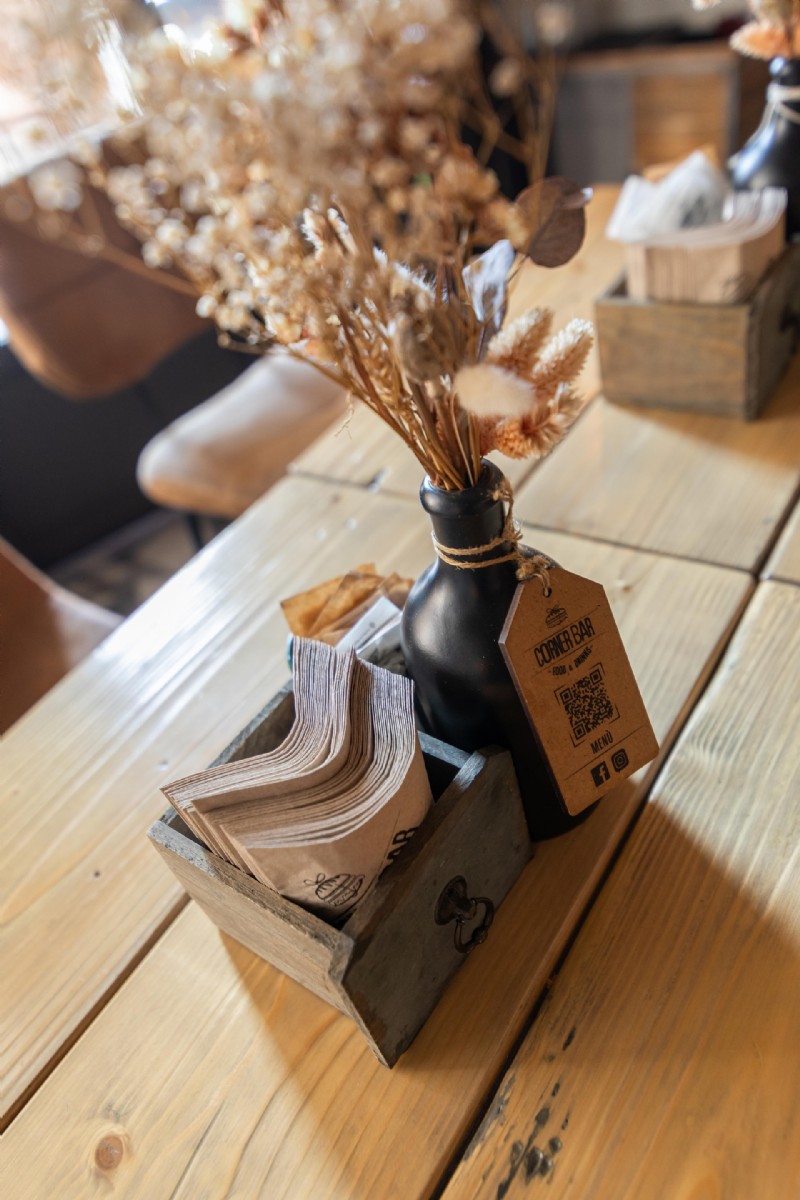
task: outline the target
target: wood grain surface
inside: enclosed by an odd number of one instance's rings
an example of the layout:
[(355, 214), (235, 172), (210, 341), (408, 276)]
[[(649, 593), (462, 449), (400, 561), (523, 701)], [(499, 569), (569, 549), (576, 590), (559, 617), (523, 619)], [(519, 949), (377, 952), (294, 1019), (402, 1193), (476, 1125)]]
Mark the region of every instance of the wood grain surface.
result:
[[(25, 1181), (29, 1196), (90, 1197), (207, 1198), (416, 1197), (428, 1196), (467, 1132), (649, 783), (654, 767), (624, 785), (572, 834), (542, 846), (496, 916), (488, 942), (471, 955), (413, 1046), (391, 1073), (377, 1063), (353, 1023), (219, 933), (193, 904), (178, 918), (17, 1117), (4, 1137), (6, 1178)], [(205, 565), (165, 588), (156, 616), (175, 610), (167, 642), (185, 664), (181, 697), (162, 701), (125, 681), (125, 723), (137, 730), (134, 753), (127, 734), (101, 729), (109, 670), (84, 680), (85, 705), (92, 702), (106, 773), (119, 775), (119, 760), (132, 759), (127, 787), (114, 787), (116, 808), (105, 801), (102, 777), (87, 782), (75, 823), (73, 857), (81, 862), (82, 823), (91, 842), (94, 807), (100, 808), (110, 882), (103, 908), (75, 892), (80, 931), (64, 952), (54, 933), (41, 955), (18, 939), (14, 950), (27, 966), (15, 974), (28, 999), (54, 994), (38, 1037), (41, 1044), (58, 1008), (56, 970), (80, 956), (81, 979), (107, 979), (115, 964), (94, 962), (92, 933), (106, 929), (131, 942), (140, 935), (124, 908), (148, 879), (151, 894), (173, 896), (169, 875), (144, 837), (163, 756), (187, 770), (208, 760), (279, 668), (283, 631), (274, 619), (274, 590), (284, 591), (293, 561), (299, 583), (367, 553), (377, 553), (382, 566), (414, 571), (429, 554), (428, 538), (411, 504), (327, 489), (295, 479), (254, 509), (218, 553), (213, 590)], [(667, 747), (752, 588), (744, 574), (545, 533), (537, 541), (565, 565), (604, 580), (657, 733)], [(195, 611), (203, 630), (220, 645), (192, 663)], [(153, 661), (140, 665), (151, 692), (170, 679)], [(313, 562), (301, 562), (307, 538), (320, 553)], [(310, 505), (328, 505), (325, 518), (307, 519)], [(118, 810), (127, 804), (128, 816), (121, 830)], [(351, 539), (347, 526), (351, 518), (361, 523)], [(62, 912), (70, 894), (62, 887)]]
[(541, 525), (624, 544), (751, 570), (757, 569), (800, 482), (800, 359), (797, 355), (759, 420), (748, 423), (732, 418), (626, 408), (595, 400), (571, 433), (518, 492), (515, 509), (517, 517)]
[(22, 1096), (182, 901), (182, 892), (143, 835), (165, 806), (159, 783), (204, 766), (265, 703), (289, 674), (285, 661), (287, 631), (278, 600), (366, 559), (413, 574), (432, 556), (427, 521), (414, 504), (383, 503), (378, 509), (361, 492), (298, 479), (284, 482), (213, 543), (37, 705), (0, 741), (0, 817), (3, 831), (0, 858), (0, 1110), (5, 1120)]
[[(573, 317), (593, 319), (595, 299), (619, 273), (624, 262), (623, 247), (604, 238), (604, 231), (619, 191), (617, 186), (605, 185), (597, 188), (588, 210), (587, 238), (581, 251), (566, 267), (552, 270), (527, 264), (517, 280), (509, 306), (509, 320), (532, 307), (547, 306), (555, 312), (557, 328)], [(362, 405), (357, 405), (347, 423), (339, 422), (295, 461), (290, 470), (329, 479), (342, 480), (384, 491), (416, 497), (424, 473), (411, 452), (379, 419)], [(496, 455), (496, 459), (515, 487), (530, 475), (535, 466), (533, 462)], [(601, 385), (597, 355), (594, 349), (578, 382), (586, 396), (593, 396)]]
[(800, 1086), (800, 913), (798, 873), (800, 769), (796, 752), (800, 710), (796, 663), (800, 649), (800, 590), (789, 585), (761, 583), (715, 678), (694, 713), (628, 842), (481, 1126), (444, 1195), (446, 1200), (522, 1198), (546, 1193), (555, 1200), (792, 1200), (800, 1194), (800, 1118), (796, 1101)]
[(794, 583), (800, 584), (800, 500), (795, 506), (792, 512), (765, 570), (765, 575), (770, 578), (774, 578)]

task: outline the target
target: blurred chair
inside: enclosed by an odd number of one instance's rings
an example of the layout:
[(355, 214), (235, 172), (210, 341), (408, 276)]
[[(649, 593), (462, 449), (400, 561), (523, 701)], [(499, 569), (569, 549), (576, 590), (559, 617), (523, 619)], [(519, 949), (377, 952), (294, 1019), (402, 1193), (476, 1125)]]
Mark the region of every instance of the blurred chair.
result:
[[(88, 257), (36, 236), (34, 223), (15, 225), (0, 218), (0, 316), (8, 326), (11, 348), (27, 370), (50, 388), (73, 399), (92, 399), (137, 384), (168, 354), (209, 325), (196, 316), (194, 298), (150, 277), (112, 262)], [(344, 392), (317, 371), (280, 350), (257, 362), (229, 385), (157, 434), (140, 455), (138, 477), (144, 494), (157, 503), (193, 514), (231, 518), (237, 516), (281, 476), (289, 462), (344, 412)], [(91, 202), (108, 248), (139, 264), (139, 244), (117, 224), (107, 199), (93, 191)]]
[(4, 540), (0, 539), (0, 735), (4, 732), (73, 667), (95, 648), (122, 621), (121, 617), (74, 595), (54, 583), (19, 554)]
[(345, 412), (345, 391), (313, 368), (278, 350), (258, 360), (233, 383), (168, 426), (147, 444), (139, 459), (138, 476), (142, 490), (156, 503), (195, 514), (229, 518), (238, 516), (282, 476), (288, 463)]
[[(106, 395), (141, 380), (168, 353), (208, 326), (196, 314), (194, 298), (160, 283), (155, 271), (151, 277), (43, 240), (24, 227), (0, 219), (0, 317), (8, 327), (11, 347), (25, 368), (48, 387), (73, 399), (89, 399)], [(138, 259), (139, 243), (114, 223), (105, 200), (96, 201), (104, 206), (105, 236), (110, 245)]]

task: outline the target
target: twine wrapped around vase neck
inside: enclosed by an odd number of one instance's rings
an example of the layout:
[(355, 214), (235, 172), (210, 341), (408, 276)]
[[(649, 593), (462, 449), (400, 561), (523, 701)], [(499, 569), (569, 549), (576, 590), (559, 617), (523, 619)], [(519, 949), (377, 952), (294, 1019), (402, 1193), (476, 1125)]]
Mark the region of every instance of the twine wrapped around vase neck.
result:
[[(506, 480), (491, 493), (491, 499), (507, 504), (503, 529), (497, 537), (481, 545), (462, 548), (445, 546), (431, 533), (434, 547), (439, 558), (448, 565), (463, 570), (477, 570), (498, 565), (507, 562), (516, 562), (516, 577), (521, 583), (536, 577), (541, 579), (545, 596), (549, 596), (551, 592), (548, 568), (553, 564), (542, 555), (532, 552), (522, 545), (522, 531), (518, 521), (513, 517), (513, 491)], [(477, 558), (503, 545), (511, 544), (511, 551), (503, 555), (489, 558)]]
[(800, 125), (800, 112), (787, 106), (791, 103), (800, 103), (800, 86), (790, 86), (775, 82), (771, 82), (767, 89), (767, 99), (774, 111), (783, 117), (795, 123)]

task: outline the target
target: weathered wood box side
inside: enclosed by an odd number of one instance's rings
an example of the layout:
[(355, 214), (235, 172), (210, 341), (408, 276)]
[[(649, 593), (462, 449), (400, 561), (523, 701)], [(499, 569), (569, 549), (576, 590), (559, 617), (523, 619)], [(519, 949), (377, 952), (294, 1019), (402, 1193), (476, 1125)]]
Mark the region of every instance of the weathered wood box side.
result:
[(800, 329), (800, 245), (790, 245), (768, 271), (747, 302), (728, 305), (668, 303), (630, 299), (624, 274), (596, 303), (596, 327), (604, 395), (611, 402), (648, 407), (660, 407), (753, 419), (759, 414), (773, 392), (798, 344)]
[[(497, 908), (530, 858), (532, 851), (514, 770), (508, 753), (494, 749), (470, 755), (421, 734), (421, 743), (436, 804), (400, 858), (381, 877), (370, 895), (340, 929), (277, 894), (217, 856), (197, 840), (171, 808), (149, 829), (149, 836), (182, 885), (219, 928), (357, 1022), (378, 1059), (390, 1067), (413, 1040), (466, 956), (456, 945), (456, 924), (438, 922), (440, 899), (452, 880), (462, 878), (470, 897), (485, 897)], [(272, 750), (283, 740), (294, 718), (293, 694), (287, 686), (215, 761), (229, 761)], [(467, 940), (474, 926), (466, 925), (459, 932)], [(478, 923), (487, 913), (485, 904), (475, 913)]]

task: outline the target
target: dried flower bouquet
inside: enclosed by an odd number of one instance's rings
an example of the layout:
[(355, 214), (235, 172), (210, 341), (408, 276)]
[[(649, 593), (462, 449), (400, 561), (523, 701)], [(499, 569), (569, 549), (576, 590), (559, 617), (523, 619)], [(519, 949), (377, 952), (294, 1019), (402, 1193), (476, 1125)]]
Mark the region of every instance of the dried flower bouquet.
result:
[[(573, 386), (591, 345), (591, 327), (578, 319), (553, 336), (551, 312), (537, 308), (504, 327), (509, 288), (526, 258), (551, 268), (569, 260), (583, 240), (587, 194), (564, 179), (536, 180), (544, 134), (519, 97), (531, 89), (530, 62), (511, 45), (490, 80), (517, 121), (518, 138), (506, 132), (483, 84), (476, 53), (482, 25), (476, 5), (447, 0), (239, 0), (224, 26), (194, 46), (157, 34), (140, 39), (131, 55), (136, 89), (146, 119), (130, 121), (101, 152), (85, 145), (80, 155), (91, 185), (109, 194), (120, 220), (141, 239), (146, 264), (180, 273), (198, 290), (198, 313), (214, 318), (226, 337), (259, 353), (278, 341), (340, 383), (396, 430), (437, 485), (450, 491), (474, 485), (482, 456), (496, 449), (514, 457), (541, 456), (562, 438), (582, 407)], [(486, 160), (497, 143), (519, 154), (535, 181), (513, 201), (504, 198)], [(76, 209), (76, 176), (63, 166), (54, 194), (44, 200), (51, 208)], [(483, 132), (475, 153), (461, 139), (469, 120)], [(33, 175), (30, 186), (41, 201), (43, 178)], [(544, 74), (536, 80), (540, 97), (549, 85)]]

